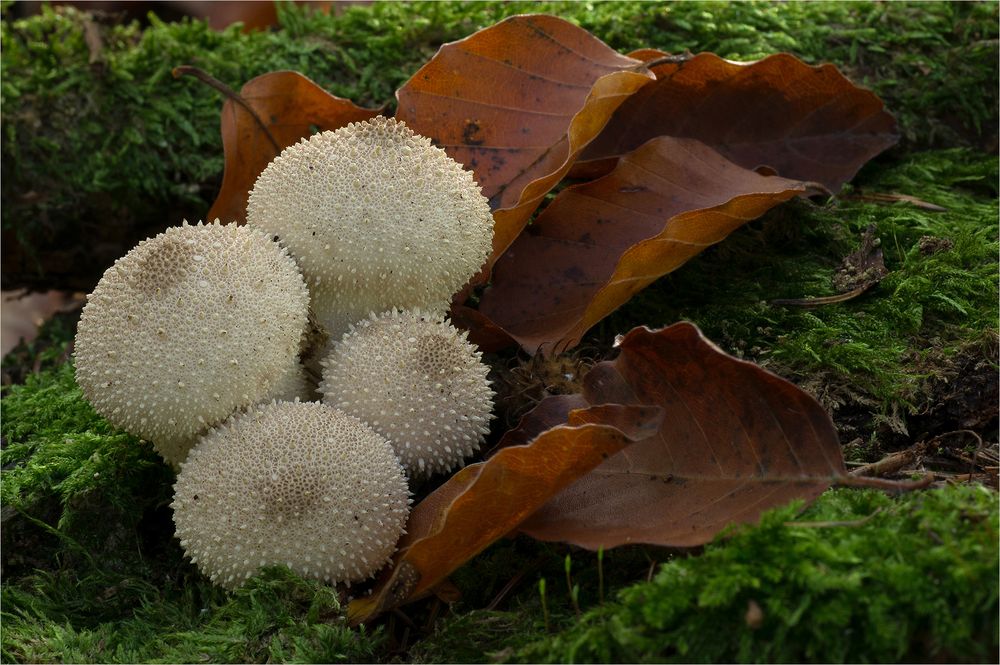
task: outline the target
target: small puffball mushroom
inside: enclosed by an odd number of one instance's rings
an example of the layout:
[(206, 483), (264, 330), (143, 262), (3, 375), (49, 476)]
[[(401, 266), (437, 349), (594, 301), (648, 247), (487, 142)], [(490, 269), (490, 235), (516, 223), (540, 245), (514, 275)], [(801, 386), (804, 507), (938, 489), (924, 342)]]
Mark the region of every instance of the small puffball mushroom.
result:
[(302, 576), (334, 582), (358, 582), (372, 575), (388, 561), (405, 526), (410, 502), (404, 472), (386, 440), (356, 419), (321, 403), (275, 402), (235, 415), (200, 439), (180, 468), (174, 490), (173, 510), (176, 534), (187, 555), (215, 583), (233, 590), (263, 566), (285, 565)]
[(413, 133), (403, 122), (379, 117), (313, 136), (285, 149), (259, 176), (249, 197), (247, 215), (248, 225), (266, 232), (287, 247), (300, 265), (313, 298), (314, 312), (335, 340), (354, 322), (392, 307), (445, 311), (452, 296), (481, 268), (492, 249), (493, 221), (488, 202), (471, 174), (428, 139)]
[(324, 402), (359, 418), (388, 439), (411, 477), (418, 478), (452, 469), (478, 449), (489, 430), (493, 392), (487, 379), (488, 368), (481, 362), (481, 353), (456, 329), (439, 314), (392, 310), (379, 316), (373, 315), (352, 326), (322, 364), (324, 368), (320, 389)]
[(175, 466), (182, 461), (199, 433), (227, 418), (234, 411), (273, 395), (296, 362), (308, 315), (308, 292), (298, 268), (286, 251), (259, 231), (234, 225), (211, 224), (191, 226), (186, 223), (140, 243), (105, 272), (83, 310), (75, 343), (76, 378), (87, 400), (114, 425), (152, 442), (160, 454)]

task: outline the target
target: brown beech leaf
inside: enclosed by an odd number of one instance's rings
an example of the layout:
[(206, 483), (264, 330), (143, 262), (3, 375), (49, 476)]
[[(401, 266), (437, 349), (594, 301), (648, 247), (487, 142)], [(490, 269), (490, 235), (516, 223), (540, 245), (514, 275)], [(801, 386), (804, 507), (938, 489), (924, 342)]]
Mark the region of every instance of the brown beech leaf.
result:
[(515, 529), (519, 523), (558, 492), (630, 443), (654, 435), (659, 428), (661, 413), (657, 407), (643, 406), (602, 405), (560, 414), (557, 425), (524, 439), (525, 430), (515, 431), (505, 447), (487, 461), (469, 466), (458, 472), (413, 509), (389, 574), (382, 579), (371, 596), (353, 601), (347, 609), (353, 624), (366, 621), (391, 608), (426, 595), (456, 569), (496, 540)]
[(589, 549), (608, 548), (629, 543), (644, 543), (668, 546), (696, 546), (707, 542), (728, 525), (755, 522), (763, 511), (798, 498), (810, 501), (846, 474), (836, 431), (826, 411), (803, 390), (753, 364), (730, 357), (710, 342), (691, 324), (679, 323), (657, 331), (635, 328), (621, 340), (619, 358), (596, 365), (585, 378), (584, 398), (591, 403), (644, 404), (661, 406), (664, 417), (658, 434), (624, 449), (556, 496), (522, 524), (519, 530), (538, 539), (569, 542)]
[(619, 54), (586, 31), (557, 17), (542, 15), (514, 16), (461, 40), (447, 44), (396, 93), (399, 103), (396, 117), (444, 149), (454, 159), (472, 170), (495, 214), (494, 253), (482, 272), (487, 275), (494, 260), (510, 245), (549, 190), (562, 179), (583, 147), (599, 133), (616, 108), (634, 92), (652, 81), (653, 75), (639, 61)]
[(348, 100), (331, 95), (305, 76), (293, 71), (279, 71), (258, 76), (245, 84), (239, 94), (263, 123), (263, 127), (245, 107), (232, 99), (227, 99), (222, 109), (221, 130), (223, 141), (225, 166), (222, 187), (208, 214), (208, 220), (244, 223), (248, 196), (259, 173), (285, 148), (312, 134), (314, 130), (335, 130), (351, 122), (367, 120), (378, 115), (381, 111), (360, 108)]
[(492, 286), (483, 294), (479, 311), (517, 340), (529, 352), (559, 352), (578, 343), (585, 331), (651, 282), (678, 267), (706, 247), (724, 239), (729, 233), (780, 203), (810, 190), (810, 183), (763, 176), (734, 164), (697, 140), (659, 136), (621, 159), (613, 172), (597, 180), (564, 189), (496, 264)]
[[(863, 164), (898, 141), (896, 123), (875, 93), (854, 85), (832, 65), (810, 66), (788, 54), (777, 54), (752, 63), (734, 63), (707, 52), (682, 60), (653, 66), (657, 80), (632, 96), (615, 113), (605, 130), (586, 148), (574, 170), (574, 175), (593, 175), (606, 172), (615, 159), (655, 137), (665, 135), (698, 139), (745, 168), (770, 167), (783, 177), (819, 182), (834, 192), (851, 179)], [(646, 48), (629, 55), (650, 63), (664, 53)]]

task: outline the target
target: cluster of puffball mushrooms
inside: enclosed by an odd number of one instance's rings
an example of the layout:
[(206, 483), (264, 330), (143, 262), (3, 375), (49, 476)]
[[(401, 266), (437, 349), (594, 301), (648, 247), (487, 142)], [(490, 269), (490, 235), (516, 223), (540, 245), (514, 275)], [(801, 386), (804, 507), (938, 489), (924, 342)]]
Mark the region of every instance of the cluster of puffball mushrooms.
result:
[(246, 225), (211, 223), (175, 227), (140, 243), (105, 272), (83, 310), (75, 343), (76, 378), (90, 404), (111, 423), (147, 441), (178, 471), (172, 504), (176, 534), (187, 554), (214, 583), (234, 589), (264, 565), (286, 565), (303, 576), (350, 584), (370, 577), (390, 559), (407, 519), (410, 502), (408, 481), (455, 468), (478, 449), (488, 431), (493, 395), (479, 351), (443, 317), (451, 298), (481, 268), (492, 248), (493, 222), (488, 203), (471, 175), (442, 151), (398, 121), (381, 117), (312, 136), (284, 150), (260, 175), (249, 197)]

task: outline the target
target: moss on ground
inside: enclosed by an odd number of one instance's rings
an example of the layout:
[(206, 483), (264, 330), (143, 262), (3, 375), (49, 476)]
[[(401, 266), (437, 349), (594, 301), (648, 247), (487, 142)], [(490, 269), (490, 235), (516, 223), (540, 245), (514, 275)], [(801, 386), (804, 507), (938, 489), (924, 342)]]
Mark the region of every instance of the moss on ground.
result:
[(4, 591), (2, 654), (6, 662), (110, 662), (114, 663), (243, 662), (371, 662), (379, 655), (384, 639), (381, 629), (371, 633), (347, 628), (340, 602), (330, 587), (297, 577), (285, 569), (267, 569), (229, 596), (201, 580), (184, 580), (185, 586), (155, 587), (138, 578), (107, 579), (118, 586), (103, 586), (102, 597), (112, 597), (126, 586), (134, 601), (109, 620), (82, 620), (79, 615), (65, 615), (68, 597), (57, 590), (73, 583), (87, 583), (100, 576), (102, 571), (90, 571), (81, 578), (62, 575), (38, 574), (29, 581), (31, 586), (5, 586)]
[[(603, 603), (599, 597), (594, 554), (562, 548), (543, 552), (544, 565), (530, 569), (518, 591), (498, 609), (486, 609), (478, 599), (437, 624), (434, 631), (409, 652), (414, 662), (906, 662), (995, 660), (998, 652), (997, 495), (981, 486), (956, 486), (895, 498), (871, 491), (831, 490), (803, 513), (795, 505), (768, 512), (759, 525), (717, 540), (696, 557), (677, 556), (662, 562), (663, 553), (652, 549), (656, 575), (641, 550), (630, 548), (605, 553), (603, 567), (612, 591)], [(574, 563), (571, 583), (580, 587), (578, 615), (570, 602), (561, 554), (571, 550)], [(538, 580), (545, 577), (548, 623), (543, 612)], [(468, 565), (470, 576), (479, 572), (476, 561)]]
[[(455, 2), (449, 3), (380, 3), (367, 7), (352, 7), (335, 17), (283, 5), (278, 30), (244, 34), (236, 27), (216, 33), (197, 20), (166, 24), (152, 18), (149, 28), (103, 24), (97, 17), (68, 8), (44, 8), (40, 17), (0, 23), (4, 57), (0, 65), (3, 130), (0, 139), (4, 169), (2, 222), (6, 242), (4, 276), (6, 289), (21, 284), (88, 290), (106, 265), (139, 240), (185, 218), (200, 220), (214, 198), (222, 173), (218, 94), (196, 80), (171, 78), (171, 67), (181, 64), (199, 65), (236, 90), (253, 76), (279, 69), (298, 69), (334, 93), (373, 107), (393, 102), (393, 92), (445, 43), (519, 12), (549, 12), (579, 24), (621, 51), (652, 45), (671, 51), (711, 51), (737, 59), (751, 59), (780, 51), (793, 52), (809, 62), (834, 62), (860, 83), (875, 88), (899, 116), (902, 130), (911, 148), (957, 144), (996, 147), (997, 105), (997, 4), (993, 3), (657, 3)], [(87, 32), (100, 35), (100, 47), (88, 43)]]

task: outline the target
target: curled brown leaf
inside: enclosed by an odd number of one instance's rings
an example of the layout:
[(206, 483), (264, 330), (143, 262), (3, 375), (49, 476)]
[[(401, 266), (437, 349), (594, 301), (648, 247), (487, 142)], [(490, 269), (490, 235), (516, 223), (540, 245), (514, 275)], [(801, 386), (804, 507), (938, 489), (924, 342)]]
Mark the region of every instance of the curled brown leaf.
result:
[[(643, 88), (621, 105), (599, 137), (586, 148), (574, 170), (592, 175), (608, 171), (616, 159), (657, 136), (691, 137), (709, 145), (730, 160), (746, 168), (770, 167), (783, 177), (818, 182), (834, 192), (851, 179), (863, 164), (898, 141), (896, 122), (875, 94), (851, 83), (832, 65), (811, 66), (788, 54), (777, 54), (753, 63), (730, 62), (710, 53), (704, 53), (676, 62), (665, 62), (653, 67), (657, 81)], [(648, 62), (662, 60), (663, 52), (645, 48), (629, 55)]]
[(632, 542), (671, 546), (695, 546), (707, 542), (729, 525), (756, 521), (763, 511), (796, 499), (811, 500), (846, 474), (835, 428), (825, 410), (805, 391), (753, 364), (730, 357), (710, 342), (692, 324), (680, 323), (657, 331), (636, 327), (621, 339), (618, 359), (596, 365), (586, 377), (583, 397), (590, 403), (642, 404), (660, 406), (665, 416), (656, 435), (630, 446), (569, 486), (521, 524), (520, 531), (538, 539), (569, 542), (589, 549), (608, 548)]

